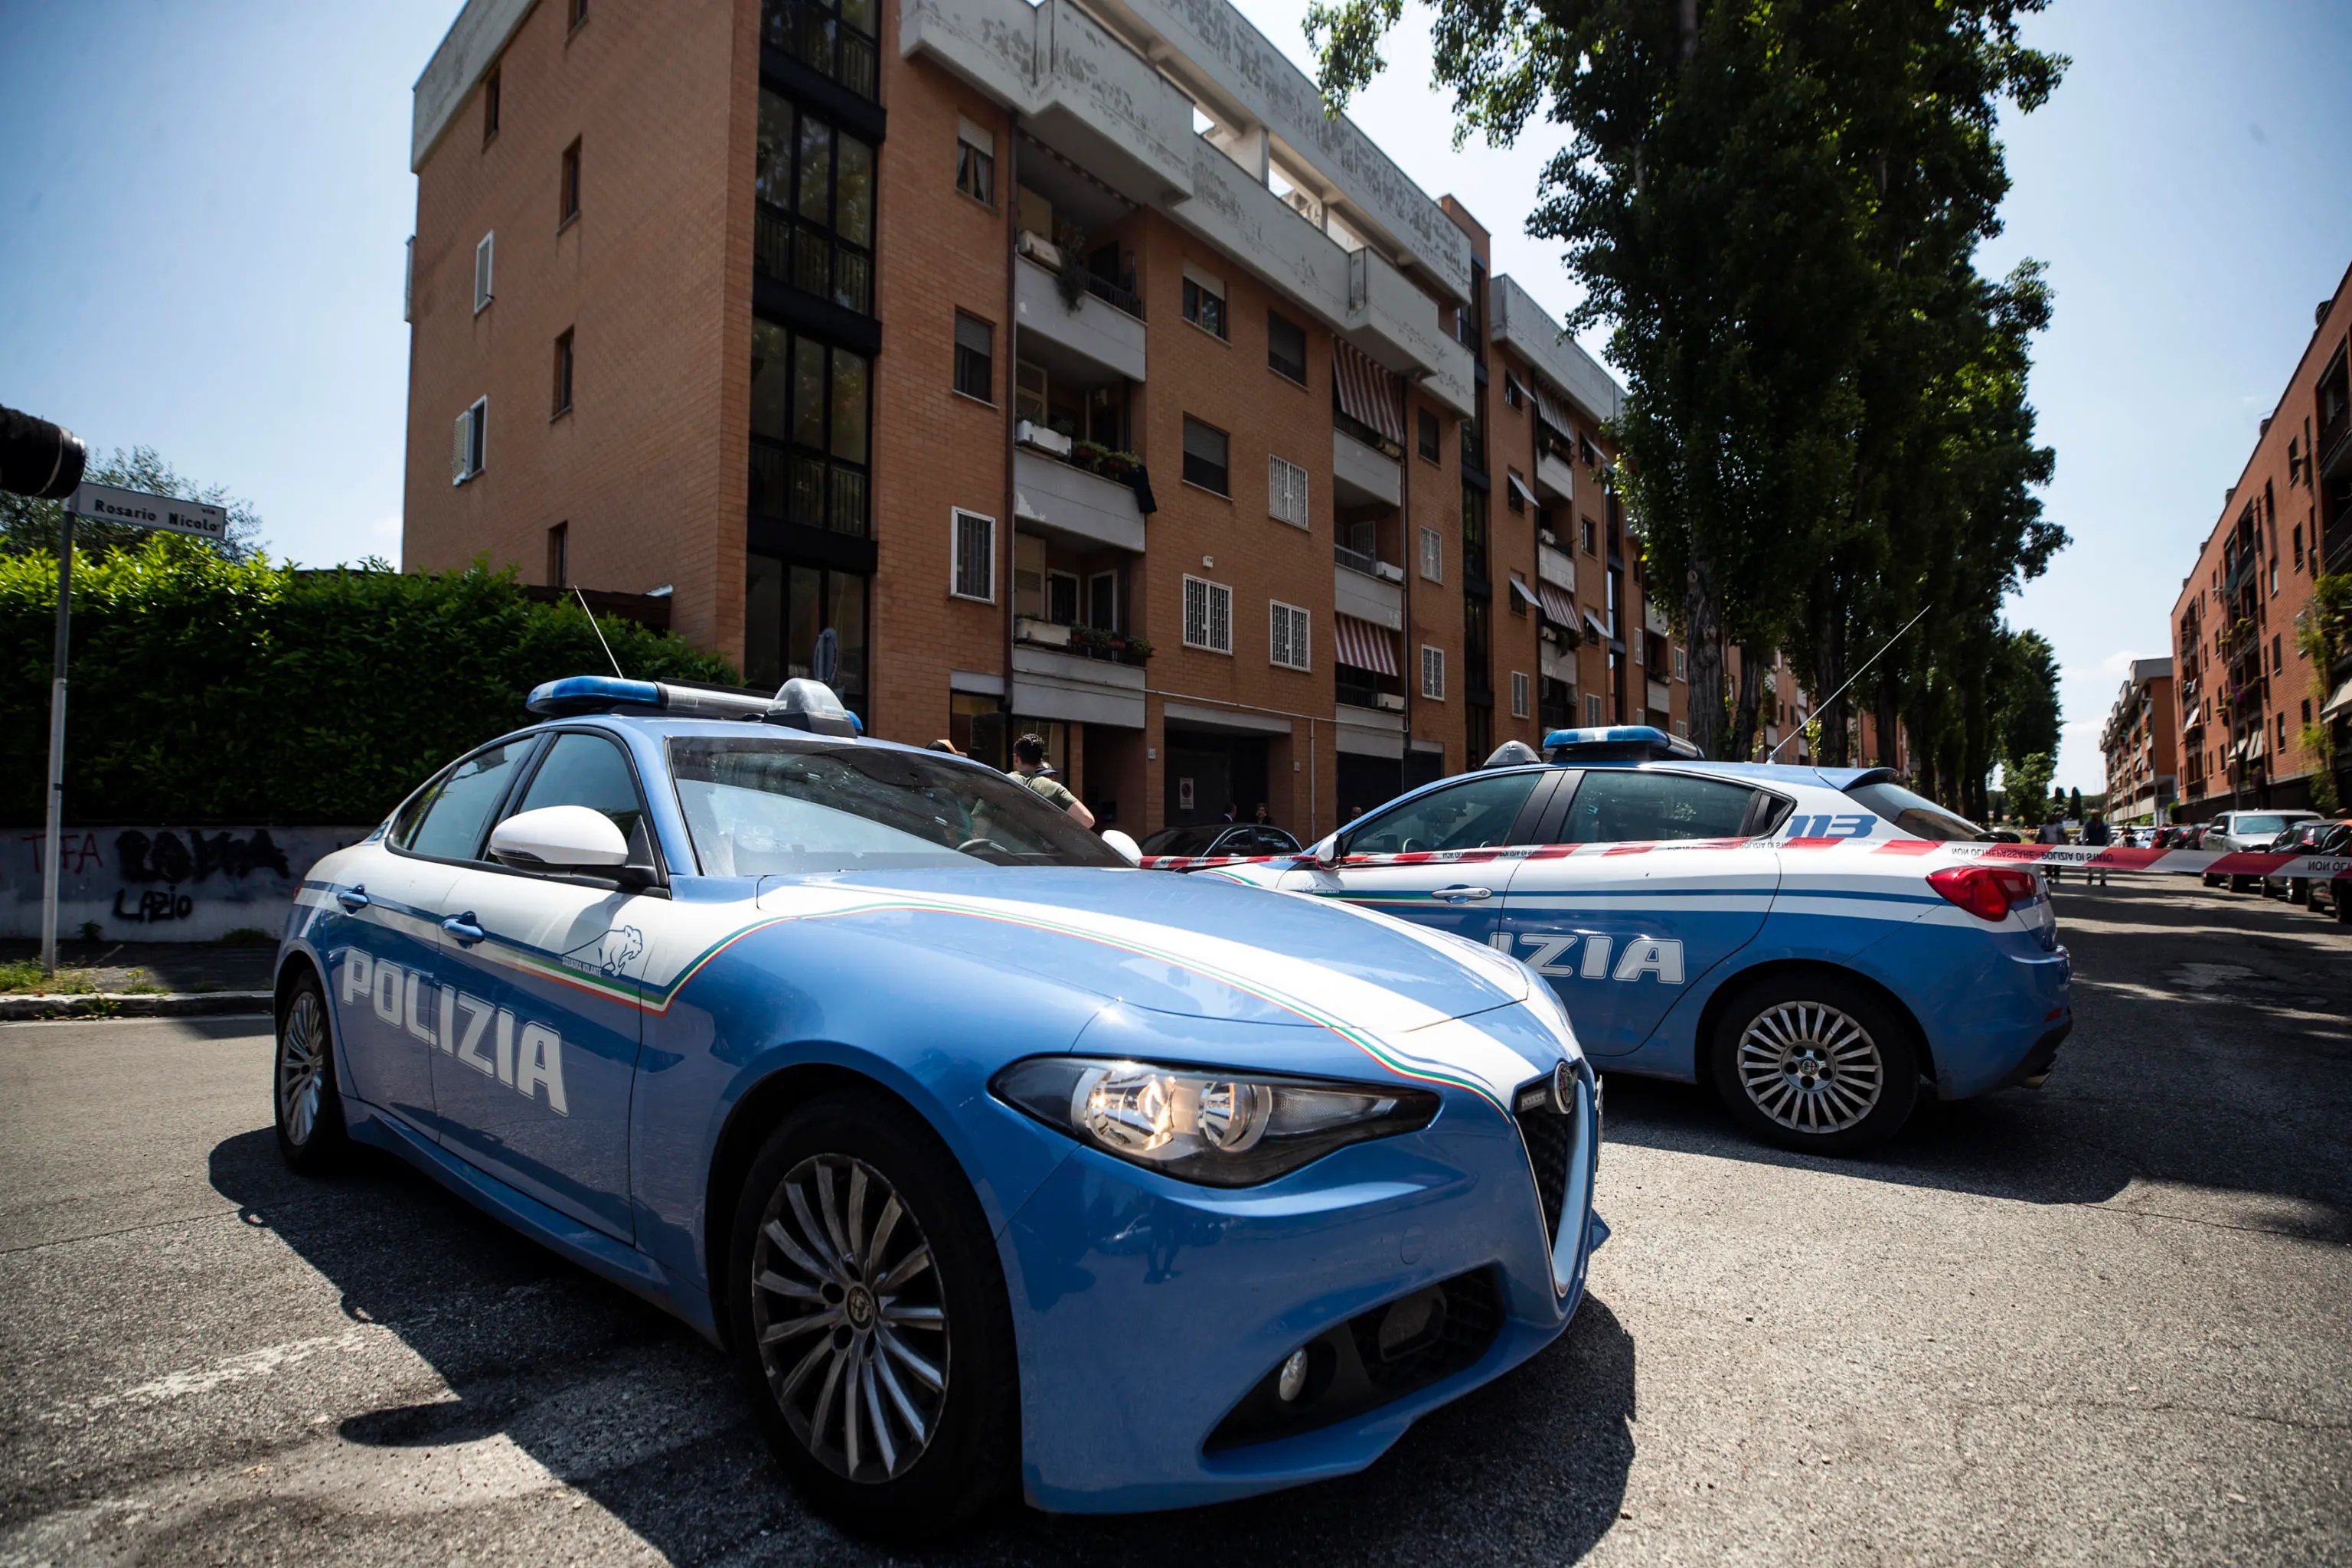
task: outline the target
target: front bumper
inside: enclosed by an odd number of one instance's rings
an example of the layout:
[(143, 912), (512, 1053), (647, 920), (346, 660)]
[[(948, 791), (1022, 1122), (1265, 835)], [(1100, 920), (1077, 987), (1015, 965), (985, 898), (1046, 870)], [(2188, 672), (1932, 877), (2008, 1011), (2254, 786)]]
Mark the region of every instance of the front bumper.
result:
[[(1360, 1470), (1380, 1457), (1419, 1415), (1528, 1359), (1563, 1331), (1580, 1300), (1590, 1252), (1606, 1234), (1590, 1207), (1600, 1141), (1595, 1078), (1580, 1062), (1555, 1237), (1517, 1127), (1481, 1096), (1451, 1090), (1436, 1121), (1418, 1133), (1347, 1148), (1265, 1187), (1225, 1191), (1184, 1184), (1079, 1147), (1015, 1215), (1002, 1239), (1020, 1357), (1025, 1492), (1036, 1507), (1076, 1513), (1154, 1510), (1222, 1500)], [(1271, 1398), (1275, 1369), (1303, 1347), (1318, 1371), (1297, 1408)], [(1398, 1319), (1429, 1327), (1423, 1338), (1393, 1333)]]

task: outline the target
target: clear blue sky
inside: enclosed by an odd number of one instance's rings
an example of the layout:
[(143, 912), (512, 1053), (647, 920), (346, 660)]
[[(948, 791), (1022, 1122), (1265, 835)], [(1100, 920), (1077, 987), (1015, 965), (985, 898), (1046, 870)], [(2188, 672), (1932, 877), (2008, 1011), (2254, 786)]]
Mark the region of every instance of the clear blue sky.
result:
[[(272, 550), (309, 564), (397, 552), (407, 353), (399, 300), (415, 188), (406, 166), (411, 86), (457, 10), (457, 0), (388, 0), (362, 6), (239, 0), (206, 5), (107, 0), (0, 0), (0, 401), (64, 421), (99, 447), (152, 444), (186, 474), (254, 500)], [(2058, 316), (2039, 353), (2032, 392), (2060, 465), (2047, 504), (2076, 542), (2012, 607), (2012, 619), (2048, 634), (2064, 663), (2067, 732), (2059, 783), (2097, 788), (2096, 734), (2128, 658), (2164, 651), (2170, 601), (2311, 331), (2311, 314), (2352, 258), (2352, 36), (2342, 0), (2059, 0), (2029, 37), (2076, 61), (2053, 103), (2007, 130), (2015, 188), (1988, 270), (2029, 255), (2050, 262)], [(1448, 105), (1429, 90), (1424, 12), (1410, 8), (1385, 75), (1355, 107), (1404, 168), (1433, 194), (1454, 192), (1496, 233), (1496, 264), (1555, 307), (1571, 302), (1554, 247), (1519, 233), (1549, 142), (1451, 153)], [(1304, 0), (1243, 0), (1248, 16), (1302, 61)]]

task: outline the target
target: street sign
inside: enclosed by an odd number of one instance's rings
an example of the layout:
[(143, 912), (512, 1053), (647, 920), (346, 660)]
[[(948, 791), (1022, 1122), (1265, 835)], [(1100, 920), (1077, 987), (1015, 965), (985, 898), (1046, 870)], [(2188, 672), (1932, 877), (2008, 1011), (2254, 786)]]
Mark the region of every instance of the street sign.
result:
[(79, 518), (124, 523), (145, 529), (173, 531), (218, 541), (225, 540), (229, 521), (224, 507), (154, 495), (86, 481), (76, 489), (69, 509)]

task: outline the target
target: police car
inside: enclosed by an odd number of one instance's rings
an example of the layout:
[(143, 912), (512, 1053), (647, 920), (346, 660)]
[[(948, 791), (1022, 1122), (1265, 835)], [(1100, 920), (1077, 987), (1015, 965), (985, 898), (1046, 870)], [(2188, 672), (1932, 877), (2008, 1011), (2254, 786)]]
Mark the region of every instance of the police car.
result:
[(2072, 1026), (2069, 963), (2040, 876), (1998, 860), (1989, 834), (1900, 785), (1891, 770), (1712, 763), (1654, 727), (1556, 731), (1546, 738), (1547, 759), (1513, 742), (1480, 770), (1412, 791), (1300, 855), (1194, 870), (1378, 910), (1516, 955), (1550, 982), (1598, 1068), (1706, 1082), (1753, 1131), (1788, 1147), (1837, 1153), (1876, 1143), (1903, 1125), (1924, 1089), (1952, 1100), (2042, 1080)]
[(437, 772), (363, 842), (321, 859), (304, 880), (278, 959), (274, 1098), (279, 1146), (298, 1170), (322, 1170), (352, 1141), (393, 1151), (524, 1235), (665, 1308), (730, 1351), (782, 1466), (821, 1506), (881, 1530), (938, 1529), (1017, 1483), (1038, 1506), (1077, 1512), (1154, 1509), (1232, 1498), (1363, 1468), (1424, 1412), (1520, 1363), (1558, 1336), (1580, 1300), (1589, 1253), (1607, 1233), (1590, 1207), (1600, 1132), (1597, 1086), (1558, 1001), (1526, 966), (1479, 945), (1348, 909), (1147, 871), (1013, 781), (969, 760), (864, 739), (829, 689), (795, 680), (772, 700), (658, 683), (579, 677), (539, 688), (530, 705), (548, 721), (495, 741)]

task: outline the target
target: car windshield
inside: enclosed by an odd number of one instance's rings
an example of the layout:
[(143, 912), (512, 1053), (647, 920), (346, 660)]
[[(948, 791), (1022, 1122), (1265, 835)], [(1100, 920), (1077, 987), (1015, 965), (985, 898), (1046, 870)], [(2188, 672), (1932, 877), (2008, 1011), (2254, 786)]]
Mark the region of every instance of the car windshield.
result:
[(668, 752), (680, 804), (704, 874), (731, 876), (968, 865), (1125, 867), (1127, 861), (1102, 840), (1027, 788), (988, 767), (922, 752), (862, 744), (814, 744), (776, 736), (675, 737)]
[(1215, 839), (1225, 825), (1181, 826), (1166, 828), (1145, 838), (1139, 847), (1147, 855), (1184, 857), (1202, 855)]
[(2244, 814), (2234, 817), (2230, 831), (2241, 837), (2276, 836), (2285, 827), (2284, 816), (2274, 815)]
[(1845, 793), (1868, 806), (1876, 815), (1916, 837), (1937, 841), (1989, 841), (1994, 837), (1979, 826), (1950, 812), (1928, 799), (1891, 782), (1881, 781), (1858, 784)]

